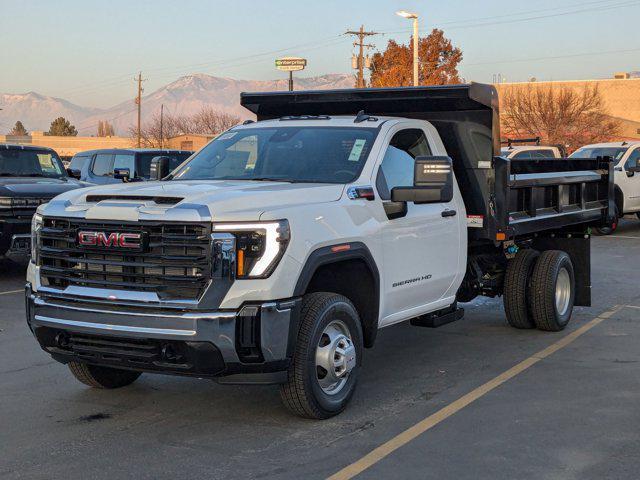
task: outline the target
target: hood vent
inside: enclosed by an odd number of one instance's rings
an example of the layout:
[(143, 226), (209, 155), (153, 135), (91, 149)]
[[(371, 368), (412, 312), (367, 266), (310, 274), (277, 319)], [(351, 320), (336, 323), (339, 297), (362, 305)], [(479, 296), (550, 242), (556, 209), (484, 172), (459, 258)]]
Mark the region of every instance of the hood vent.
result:
[(106, 200), (142, 201), (145, 202), (152, 201), (158, 204), (171, 205), (176, 204), (183, 200), (183, 197), (148, 196), (136, 195), (88, 195), (85, 200), (89, 203), (95, 203)]

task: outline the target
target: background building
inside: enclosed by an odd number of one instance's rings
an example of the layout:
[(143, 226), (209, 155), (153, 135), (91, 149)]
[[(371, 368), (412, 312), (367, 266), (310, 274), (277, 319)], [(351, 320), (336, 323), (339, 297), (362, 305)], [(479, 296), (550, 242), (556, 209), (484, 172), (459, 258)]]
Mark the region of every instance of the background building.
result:
[(640, 78), (633, 78), (627, 73), (615, 74), (615, 78), (609, 79), (591, 80), (555, 81), (538, 81), (511, 83), (499, 83), (495, 85), (500, 95), (505, 89), (523, 87), (545, 87), (560, 88), (564, 87), (581, 91), (587, 86), (597, 85), (599, 91), (604, 101), (608, 115), (618, 120), (621, 126), (620, 139), (640, 140)]

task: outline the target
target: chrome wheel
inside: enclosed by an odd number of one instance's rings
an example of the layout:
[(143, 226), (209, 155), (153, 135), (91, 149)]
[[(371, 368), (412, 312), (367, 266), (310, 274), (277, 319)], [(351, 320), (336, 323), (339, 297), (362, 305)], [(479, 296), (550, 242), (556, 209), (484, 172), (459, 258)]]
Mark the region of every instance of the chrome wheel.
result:
[(555, 301), (557, 313), (561, 316), (565, 314), (569, 307), (571, 296), (571, 279), (569, 273), (566, 268), (561, 268), (557, 276), (555, 291)]
[(339, 320), (334, 320), (326, 326), (321, 335), (316, 350), (315, 361), (317, 380), (322, 390), (329, 395), (335, 395), (341, 390), (347, 382), (350, 373), (356, 365), (356, 350), (354, 345), (348, 328), (345, 323)]

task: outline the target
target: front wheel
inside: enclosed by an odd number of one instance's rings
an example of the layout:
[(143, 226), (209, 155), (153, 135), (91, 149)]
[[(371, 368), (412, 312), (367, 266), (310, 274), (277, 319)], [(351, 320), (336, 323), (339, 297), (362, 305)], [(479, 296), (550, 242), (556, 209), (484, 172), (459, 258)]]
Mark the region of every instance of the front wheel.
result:
[(282, 400), (289, 410), (302, 417), (316, 419), (325, 419), (340, 413), (346, 406), (354, 392), (362, 356), (363, 344), (361, 323), (356, 309), (346, 297), (334, 293), (319, 292), (305, 295), (302, 304), (300, 324), (294, 355), (288, 371), (287, 382), (281, 386), (280, 392)]
[(141, 372), (132, 371), (91, 365), (84, 363), (73, 361), (68, 363), (68, 367), (76, 379), (88, 386), (96, 388), (109, 389), (120, 388), (132, 384), (141, 374)]

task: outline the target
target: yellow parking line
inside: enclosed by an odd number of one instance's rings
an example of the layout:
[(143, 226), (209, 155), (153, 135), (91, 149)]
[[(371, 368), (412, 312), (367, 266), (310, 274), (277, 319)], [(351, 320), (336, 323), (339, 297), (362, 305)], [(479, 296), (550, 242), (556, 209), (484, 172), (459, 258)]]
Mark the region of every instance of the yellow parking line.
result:
[(23, 293), (24, 291), (24, 289), (19, 289), (17, 290), (16, 290), (0, 292), (0, 295), (4, 295), (18, 293)]
[(617, 312), (622, 307), (616, 306), (544, 349), (538, 352), (501, 374), (409, 428), (378, 447), (360, 459), (329, 477), (329, 480), (345, 480), (350, 479), (377, 463), (398, 449), (470, 404), (547, 357), (568, 345), (581, 336)]

